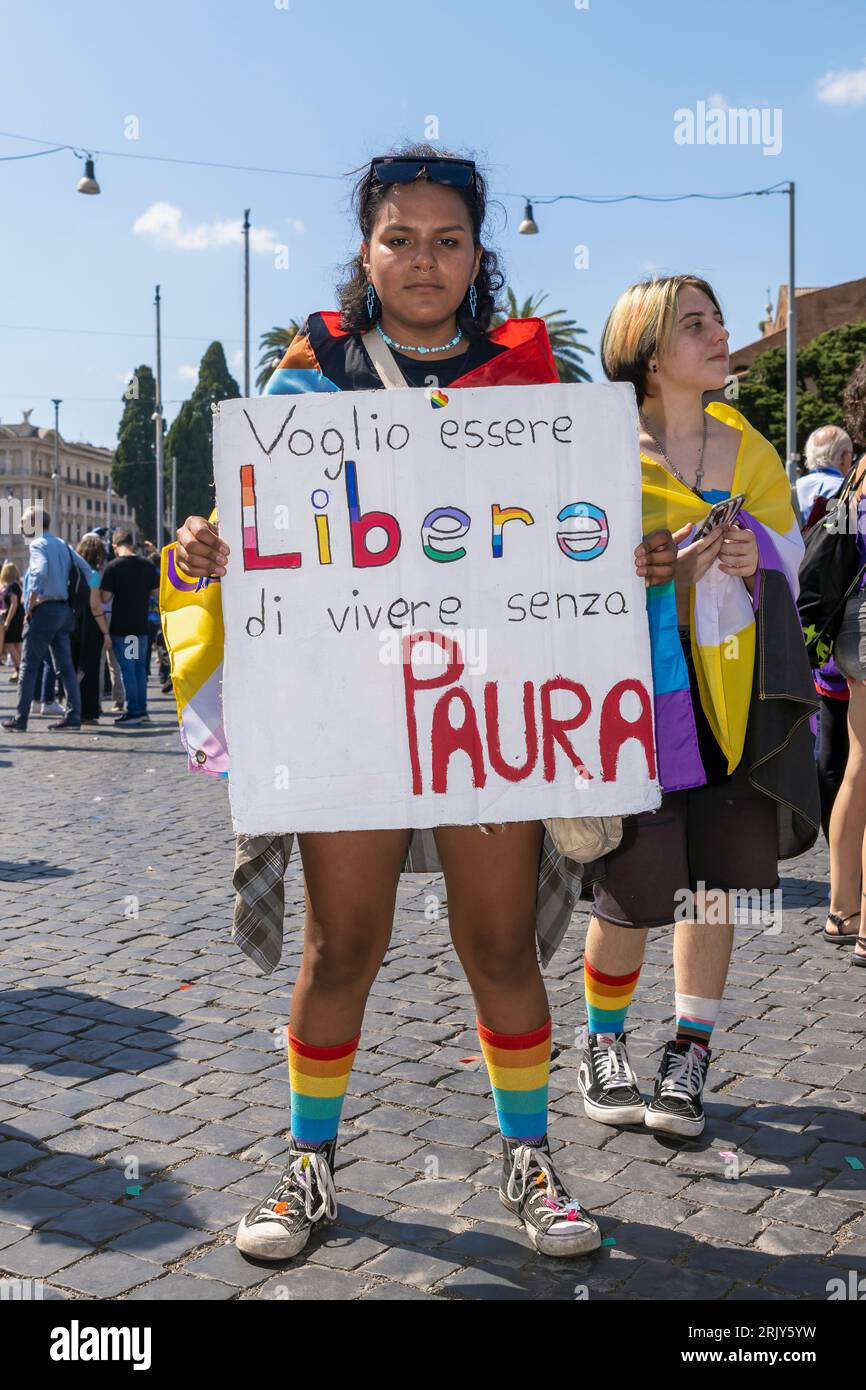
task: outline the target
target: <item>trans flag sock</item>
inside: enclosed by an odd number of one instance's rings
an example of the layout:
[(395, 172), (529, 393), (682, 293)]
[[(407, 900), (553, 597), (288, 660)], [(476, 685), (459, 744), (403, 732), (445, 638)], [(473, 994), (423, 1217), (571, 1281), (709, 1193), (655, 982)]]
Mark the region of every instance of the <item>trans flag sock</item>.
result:
[(288, 1053), (291, 1093), (291, 1133), (295, 1147), (313, 1149), (336, 1138), (340, 1115), (360, 1035), (348, 1042), (332, 1047), (316, 1047), (303, 1042), (289, 1030)]
[(641, 967), (624, 975), (611, 975), (596, 969), (584, 956), (584, 977), (588, 1032), (612, 1039), (615, 1035), (625, 1031), (626, 1016), (640, 975)]
[(709, 1042), (721, 1003), (721, 999), (712, 999), (675, 993), (676, 1042), (696, 1043), (709, 1050)]
[(477, 1020), (477, 1028), (491, 1083), (498, 1121), (502, 1135), (507, 1138), (538, 1144), (547, 1135), (548, 1084), (550, 1067), (552, 1026), (550, 1018), (537, 1030), (521, 1034), (503, 1034), (487, 1028)]

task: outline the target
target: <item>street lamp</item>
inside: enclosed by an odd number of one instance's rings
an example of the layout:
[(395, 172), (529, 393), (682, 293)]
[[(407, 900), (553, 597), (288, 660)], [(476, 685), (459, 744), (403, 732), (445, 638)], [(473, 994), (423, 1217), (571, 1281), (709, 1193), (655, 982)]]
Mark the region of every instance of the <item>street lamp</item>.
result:
[(90, 195), (97, 195), (101, 193), (100, 187), (96, 179), (95, 174), (94, 160), (91, 156), (87, 156), (85, 160), (85, 174), (79, 181), (76, 188), (77, 192)]
[(531, 201), (527, 200), (524, 213), (524, 219), (520, 224), (518, 230), (519, 234), (538, 234), (539, 229), (534, 219), (533, 210)]

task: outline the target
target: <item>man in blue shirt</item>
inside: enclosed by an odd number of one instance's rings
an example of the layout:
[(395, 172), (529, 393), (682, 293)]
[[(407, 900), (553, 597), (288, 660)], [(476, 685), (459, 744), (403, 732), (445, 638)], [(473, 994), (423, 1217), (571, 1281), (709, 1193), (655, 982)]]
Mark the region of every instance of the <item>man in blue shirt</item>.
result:
[(796, 481), (796, 492), (801, 518), (801, 526), (805, 525), (817, 497), (822, 496), (830, 498), (837, 493), (853, 462), (853, 446), (850, 436), (838, 426), (827, 425), (813, 431), (806, 442), (805, 454), (807, 473)]
[(41, 506), (25, 510), (21, 518), (20, 531), (30, 544), (30, 563), (24, 578), (23, 605), (29, 621), (24, 640), (16, 716), (2, 721), (2, 728), (12, 732), (25, 732), (38, 673), (43, 658), (50, 648), (67, 694), (68, 707), (63, 719), (48, 726), (52, 729), (78, 729), (81, 725), (81, 704), (79, 682), (71, 654), (70, 635), (74, 628), (74, 614), (69, 602), (69, 582), (72, 565), (76, 565), (81, 571), (84, 584), (90, 585), (91, 572), (85, 561), (66, 542), (50, 533), (50, 518)]

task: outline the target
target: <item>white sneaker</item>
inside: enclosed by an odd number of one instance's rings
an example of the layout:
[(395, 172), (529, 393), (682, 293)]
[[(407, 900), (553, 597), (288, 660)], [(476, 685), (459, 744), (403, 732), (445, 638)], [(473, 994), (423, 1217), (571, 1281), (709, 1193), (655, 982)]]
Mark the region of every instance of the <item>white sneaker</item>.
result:
[(243, 1217), (236, 1233), (235, 1244), (241, 1252), (257, 1259), (285, 1261), (292, 1258), (305, 1247), (315, 1226), (331, 1224), (337, 1217), (337, 1206), (333, 1175), (335, 1139), (314, 1150), (300, 1151), (290, 1148), (283, 1173), (273, 1190)]
[(602, 1243), (600, 1229), (591, 1214), (575, 1199), (571, 1197), (563, 1181), (553, 1168), (546, 1137), (539, 1146), (502, 1136), (503, 1172), (499, 1190), (500, 1201), (519, 1218), (535, 1249), (540, 1253), (557, 1257), (575, 1257), (598, 1249)]
[(47, 716), (63, 717), (67, 711), (56, 701), (41, 704), (40, 713)]

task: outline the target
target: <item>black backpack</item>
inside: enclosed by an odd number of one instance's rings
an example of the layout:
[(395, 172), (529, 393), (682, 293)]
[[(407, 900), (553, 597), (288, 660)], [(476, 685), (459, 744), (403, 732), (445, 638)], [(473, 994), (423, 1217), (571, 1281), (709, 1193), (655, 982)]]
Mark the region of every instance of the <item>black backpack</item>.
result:
[(829, 500), (823, 517), (809, 528), (805, 536), (805, 554), (800, 566), (798, 609), (808, 656), (813, 669), (822, 666), (832, 655), (848, 599), (856, 590), (866, 568), (859, 563), (856, 528), (850, 525), (850, 505), (852, 494), (866, 475), (866, 469), (856, 470), (852, 467), (838, 494)]
[(81, 622), (84, 612), (89, 606), (89, 585), (74, 558), (74, 553), (71, 546), (66, 543), (70, 556), (70, 569), (67, 588), (67, 598), (77, 623)]

